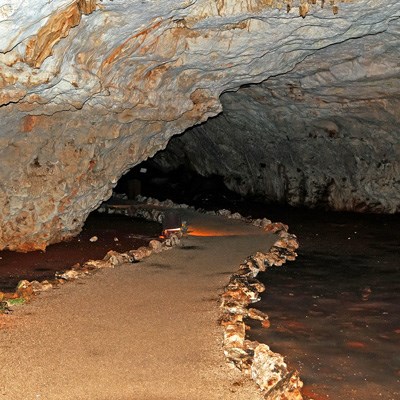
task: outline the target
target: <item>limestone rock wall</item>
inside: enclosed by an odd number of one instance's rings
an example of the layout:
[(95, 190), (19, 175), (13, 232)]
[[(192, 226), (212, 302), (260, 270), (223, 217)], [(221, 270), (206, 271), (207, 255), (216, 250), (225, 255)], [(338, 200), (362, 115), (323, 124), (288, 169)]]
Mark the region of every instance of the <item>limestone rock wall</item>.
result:
[(254, 85), (221, 95), (223, 113), (201, 125), (188, 130), (184, 135), (172, 139), (164, 152), (159, 153), (154, 159), (165, 171), (184, 163), (203, 176), (215, 174), (223, 176), (227, 187), (243, 195), (254, 195), (267, 201), (288, 203), (294, 206), (321, 207), (338, 210), (391, 213), (400, 212), (400, 23), (398, 18), (390, 21), (386, 30), (377, 34), (354, 38), (322, 49), (308, 56), (290, 71), (268, 79), (259, 85)]
[(219, 113), (221, 109), (219, 97), (221, 93), (291, 71), (300, 62), (325, 48), (356, 38), (375, 35), (388, 30), (400, 13), (400, 6), (396, 0), (363, 0), (350, 2), (290, 1), (285, 8), (282, 2), (271, 0), (102, 0), (17, 0), (12, 2), (2, 0), (0, 4), (0, 248), (25, 251), (45, 247), (79, 232), (87, 215), (109, 196), (119, 177), (130, 168), (165, 147), (170, 137)]

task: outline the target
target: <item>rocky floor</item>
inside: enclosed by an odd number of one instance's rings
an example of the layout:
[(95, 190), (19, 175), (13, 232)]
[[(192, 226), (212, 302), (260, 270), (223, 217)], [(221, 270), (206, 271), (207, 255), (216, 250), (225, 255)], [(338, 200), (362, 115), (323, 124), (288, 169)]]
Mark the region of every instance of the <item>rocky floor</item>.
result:
[(246, 257), (258, 251), (268, 251), (276, 237), (242, 221), (195, 213), (190, 210), (182, 210), (192, 232), (176, 249), (153, 254), (137, 263), (122, 264), (115, 268), (105, 268), (90, 276), (84, 274), (72, 283), (44, 292), (32, 302), (8, 315), (5, 329), (0, 330), (0, 394), (7, 399), (142, 399), (258, 399), (262, 398), (254, 383), (246, 379), (236, 370), (229, 367), (223, 355), (221, 330), (217, 323), (219, 312), (219, 293)]

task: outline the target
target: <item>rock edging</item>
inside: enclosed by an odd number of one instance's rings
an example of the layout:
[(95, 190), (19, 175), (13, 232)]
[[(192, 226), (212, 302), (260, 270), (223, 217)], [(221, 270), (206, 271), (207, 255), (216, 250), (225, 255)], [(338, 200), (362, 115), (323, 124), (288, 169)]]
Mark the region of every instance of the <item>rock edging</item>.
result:
[(273, 266), (280, 266), (288, 260), (295, 260), (298, 243), (296, 236), (289, 233), (287, 225), (280, 223), (273, 223), (262, 220), (256, 220), (251, 222), (261, 227), (266, 231), (278, 234), (278, 239), (267, 253), (259, 252), (247, 258), (239, 267), (238, 271), (232, 275), (229, 282), (221, 296), (221, 306), (222, 312), (220, 321), (224, 331), (224, 339), (223, 344), (225, 357), (244, 373), (252, 378), (260, 388), (266, 399), (271, 400), (302, 400), (301, 389), (303, 384), (297, 371), (290, 371), (284, 361), (283, 356), (270, 350), (268, 345), (245, 339), (246, 328), (245, 319), (248, 318), (261, 321), (262, 327), (269, 327), (268, 316), (257, 309), (249, 308), (250, 304), (254, 303), (260, 300), (259, 296), (265, 289), (264, 285), (256, 279), (257, 274), (264, 271)]
[[(14, 292), (9, 292), (5, 293), (0, 291), (0, 313), (9, 313), (13, 310), (9, 307), (22, 304), (31, 300), (37, 295), (41, 293), (62, 285), (69, 281), (75, 280), (94, 273), (100, 269), (109, 268), (114, 268), (122, 264), (129, 263), (136, 263), (152, 254), (171, 249), (180, 243), (179, 235), (174, 234), (161, 241), (154, 239), (150, 241), (148, 247), (144, 246), (122, 253), (112, 250), (108, 251), (105, 257), (101, 260), (89, 260), (82, 265), (77, 264), (62, 272), (57, 272), (54, 279), (50, 280), (36, 281), (21, 280), (18, 284)], [(142, 210), (138, 210), (138, 215), (129, 215), (138, 217), (157, 222), (162, 222), (162, 213), (155, 210), (144, 210), (140, 216)]]
[[(299, 400), (303, 399), (301, 394), (302, 382), (297, 371), (290, 371), (281, 354), (271, 351), (268, 345), (254, 341), (250, 341), (245, 338), (246, 329), (245, 318), (260, 320), (263, 327), (269, 327), (268, 316), (257, 309), (249, 308), (249, 305), (260, 300), (259, 294), (265, 291), (265, 286), (255, 278), (260, 272), (264, 272), (270, 267), (283, 265), (287, 261), (294, 261), (297, 256), (296, 250), (299, 246), (296, 235), (288, 233), (288, 226), (280, 222), (273, 222), (266, 218), (260, 219), (252, 219), (244, 217), (238, 213), (232, 213), (228, 210), (222, 209), (216, 212), (197, 209), (196, 211), (211, 215), (219, 215), (231, 219), (237, 219), (254, 225), (267, 232), (278, 235), (277, 240), (267, 253), (259, 252), (248, 257), (239, 267), (238, 271), (232, 275), (221, 296), (221, 309), (220, 324), (223, 329), (223, 348), (226, 359), (254, 381), (260, 389), (265, 399), (270, 400)], [(139, 209), (135, 212), (129, 211), (120, 212), (127, 215), (138, 216), (154, 221), (162, 222), (162, 211), (155, 209)], [(151, 206), (195, 209), (186, 205), (177, 205), (170, 200), (160, 201), (156, 199), (138, 196), (137, 200)]]
[[(253, 379), (260, 389), (266, 400), (302, 400), (301, 389), (303, 384), (297, 371), (289, 371), (282, 355), (272, 352), (268, 345), (245, 339), (246, 327), (245, 318), (260, 320), (264, 328), (269, 326), (268, 315), (248, 306), (260, 300), (259, 294), (265, 290), (264, 285), (255, 278), (259, 272), (265, 272), (269, 267), (282, 265), (288, 260), (296, 260), (298, 244), (296, 236), (288, 232), (288, 226), (280, 222), (274, 223), (266, 218), (253, 220), (223, 209), (216, 212), (199, 209), (197, 211), (212, 215), (218, 215), (233, 219), (240, 219), (259, 227), (267, 232), (277, 234), (278, 239), (267, 253), (259, 252), (246, 258), (236, 273), (232, 275), (221, 296), (221, 309), (220, 324), (223, 329), (223, 348), (226, 359), (245, 374)], [(21, 280), (13, 293), (0, 293), (0, 312), (8, 312), (10, 306), (31, 300), (35, 295), (73, 280), (89, 275), (100, 269), (113, 268), (121, 264), (138, 262), (153, 253), (168, 250), (181, 242), (177, 235), (173, 235), (163, 241), (151, 240), (148, 247), (143, 247), (123, 253), (110, 250), (102, 260), (89, 260), (81, 266), (78, 264), (62, 273), (57, 273), (54, 280), (46, 280), (41, 282)], [(150, 208), (146, 209), (129, 207), (111, 208), (104, 203), (98, 211), (127, 215), (161, 223), (164, 215), (163, 210)], [(163, 201), (140, 196), (136, 199), (145, 205), (195, 209), (184, 204), (176, 205), (170, 200)]]

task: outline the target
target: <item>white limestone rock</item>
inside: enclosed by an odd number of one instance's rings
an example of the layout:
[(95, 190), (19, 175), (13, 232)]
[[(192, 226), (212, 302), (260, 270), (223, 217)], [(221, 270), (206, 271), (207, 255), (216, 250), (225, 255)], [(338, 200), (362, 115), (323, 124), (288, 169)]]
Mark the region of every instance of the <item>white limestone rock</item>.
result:
[(254, 351), (254, 356), (251, 371), (252, 378), (262, 390), (268, 391), (287, 375), (288, 372), (286, 362), (285, 364), (284, 359), (280, 354), (272, 352), (268, 346), (264, 344), (259, 344)]
[[(167, 151), (156, 157), (156, 162), (166, 168), (172, 168), (182, 164), (184, 159), (190, 159), (192, 168), (203, 176), (215, 174), (222, 176), (227, 187), (240, 194), (256, 196), (267, 201), (287, 203), (294, 206), (321, 207), (344, 211), (396, 213), (400, 211), (400, 112), (400, 45), (400, 4), (394, 5), (392, 16), (383, 17), (383, 26), (371, 35), (353, 35), (359, 28), (349, 24), (351, 34), (348, 39), (319, 49), (298, 62), (291, 71), (270, 78), (259, 85), (244, 88), (222, 95), (223, 114), (187, 132), (183, 136), (172, 139)], [(355, 2), (365, 13), (362, 18), (370, 19), (373, 13), (380, 14), (380, 9), (368, 10), (371, 3)], [(304, 27), (303, 33), (311, 39), (314, 28)]]
[(151, 240), (149, 243), (149, 247), (151, 248), (153, 252), (158, 253), (162, 251), (162, 247), (163, 247), (161, 242), (157, 240)]
[[(381, 70), (386, 69), (379, 99), (372, 101), (378, 122), (383, 114), (395, 120), (386, 93), (396, 92), (397, 67), (386, 57), (391, 41), (398, 33), (395, 29), (399, 14), (400, 3), (395, 0), (364, 0), (341, 3), (339, 13), (334, 14), (331, 7), (310, 6), (305, 19), (300, 16), (298, 8), (279, 9), (280, 2), (192, 0), (118, 0), (97, 2), (93, 0), (18, 0), (0, 5), (0, 249), (26, 251), (45, 248), (49, 244), (66, 239), (79, 233), (88, 214), (109, 197), (119, 178), (132, 167), (164, 147), (172, 136), (221, 112), (220, 94), (243, 85), (286, 74), (308, 59), (320, 60), (319, 51), (331, 60), (332, 68), (317, 76), (321, 98), (327, 98), (323, 91), (323, 83), (335, 78), (345, 83), (347, 77), (378, 77)], [(326, 118), (325, 105), (306, 92), (314, 82), (298, 73), (292, 76), (295, 83), (290, 93), (293, 99), (288, 108), (280, 99), (285, 93), (277, 79), (274, 100), (283, 117), (305, 111), (297, 103), (301, 97), (314, 99), (307, 113), (318, 112), (313, 124), (331, 121), (342, 130), (344, 122), (336, 118)], [(363, 143), (361, 137), (356, 141), (360, 151), (353, 164), (368, 169), (370, 176), (381, 176), (384, 183), (374, 183), (369, 179), (365, 192), (371, 195), (384, 186), (382, 208), (393, 209), (389, 197), (391, 178), (397, 167), (380, 154), (363, 160), (359, 157), (367, 147), (370, 151), (371, 142)], [(370, 67), (362, 57), (338, 60), (334, 46), (364, 37), (366, 43), (373, 43), (379, 62)], [(343, 189), (334, 185), (329, 193), (335, 203), (342, 205), (356, 184), (350, 183)], [(389, 156), (396, 142), (390, 134), (377, 127), (376, 133), (386, 145)], [(294, 165), (288, 164), (284, 172), (280, 166), (280, 176), (287, 176), (289, 182), (299, 176)], [(317, 137), (337, 129), (331, 123), (315, 130)], [(345, 106), (356, 111), (363, 104), (352, 101)], [(290, 183), (288, 192), (295, 203), (295, 183)], [(301, 119), (292, 118), (296, 133), (302, 125)], [(372, 87), (367, 85), (360, 91), (367, 96)], [(367, 166), (378, 158), (381, 166)], [(376, 48), (375, 37), (383, 39)], [(295, 85), (302, 78), (300, 89)], [(310, 194), (316, 185), (310, 184)]]

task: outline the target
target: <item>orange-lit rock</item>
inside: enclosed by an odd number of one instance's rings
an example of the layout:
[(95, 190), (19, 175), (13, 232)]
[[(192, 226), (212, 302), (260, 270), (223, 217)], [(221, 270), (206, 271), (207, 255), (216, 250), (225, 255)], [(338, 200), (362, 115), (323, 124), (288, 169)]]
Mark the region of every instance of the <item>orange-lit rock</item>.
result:
[[(0, 5), (0, 249), (33, 250), (64, 239), (79, 233), (88, 214), (109, 197), (119, 178), (133, 166), (164, 148), (171, 137), (221, 112), (220, 94), (237, 88), (244, 84), (260, 82), (273, 76), (281, 76), (315, 53), (357, 37), (372, 37), (393, 25), (400, 6), (396, 0), (364, 0), (341, 3), (339, 12), (334, 16), (331, 5), (321, 8), (321, 0), (310, 5), (305, 20), (299, 16), (299, 1), (293, 1), (289, 12), (277, 1), (190, 0), (130, 1), (58, 0), (27, 0)], [(300, 98), (304, 92), (292, 90), (291, 95)], [(394, 168), (390, 165), (381, 168)]]

